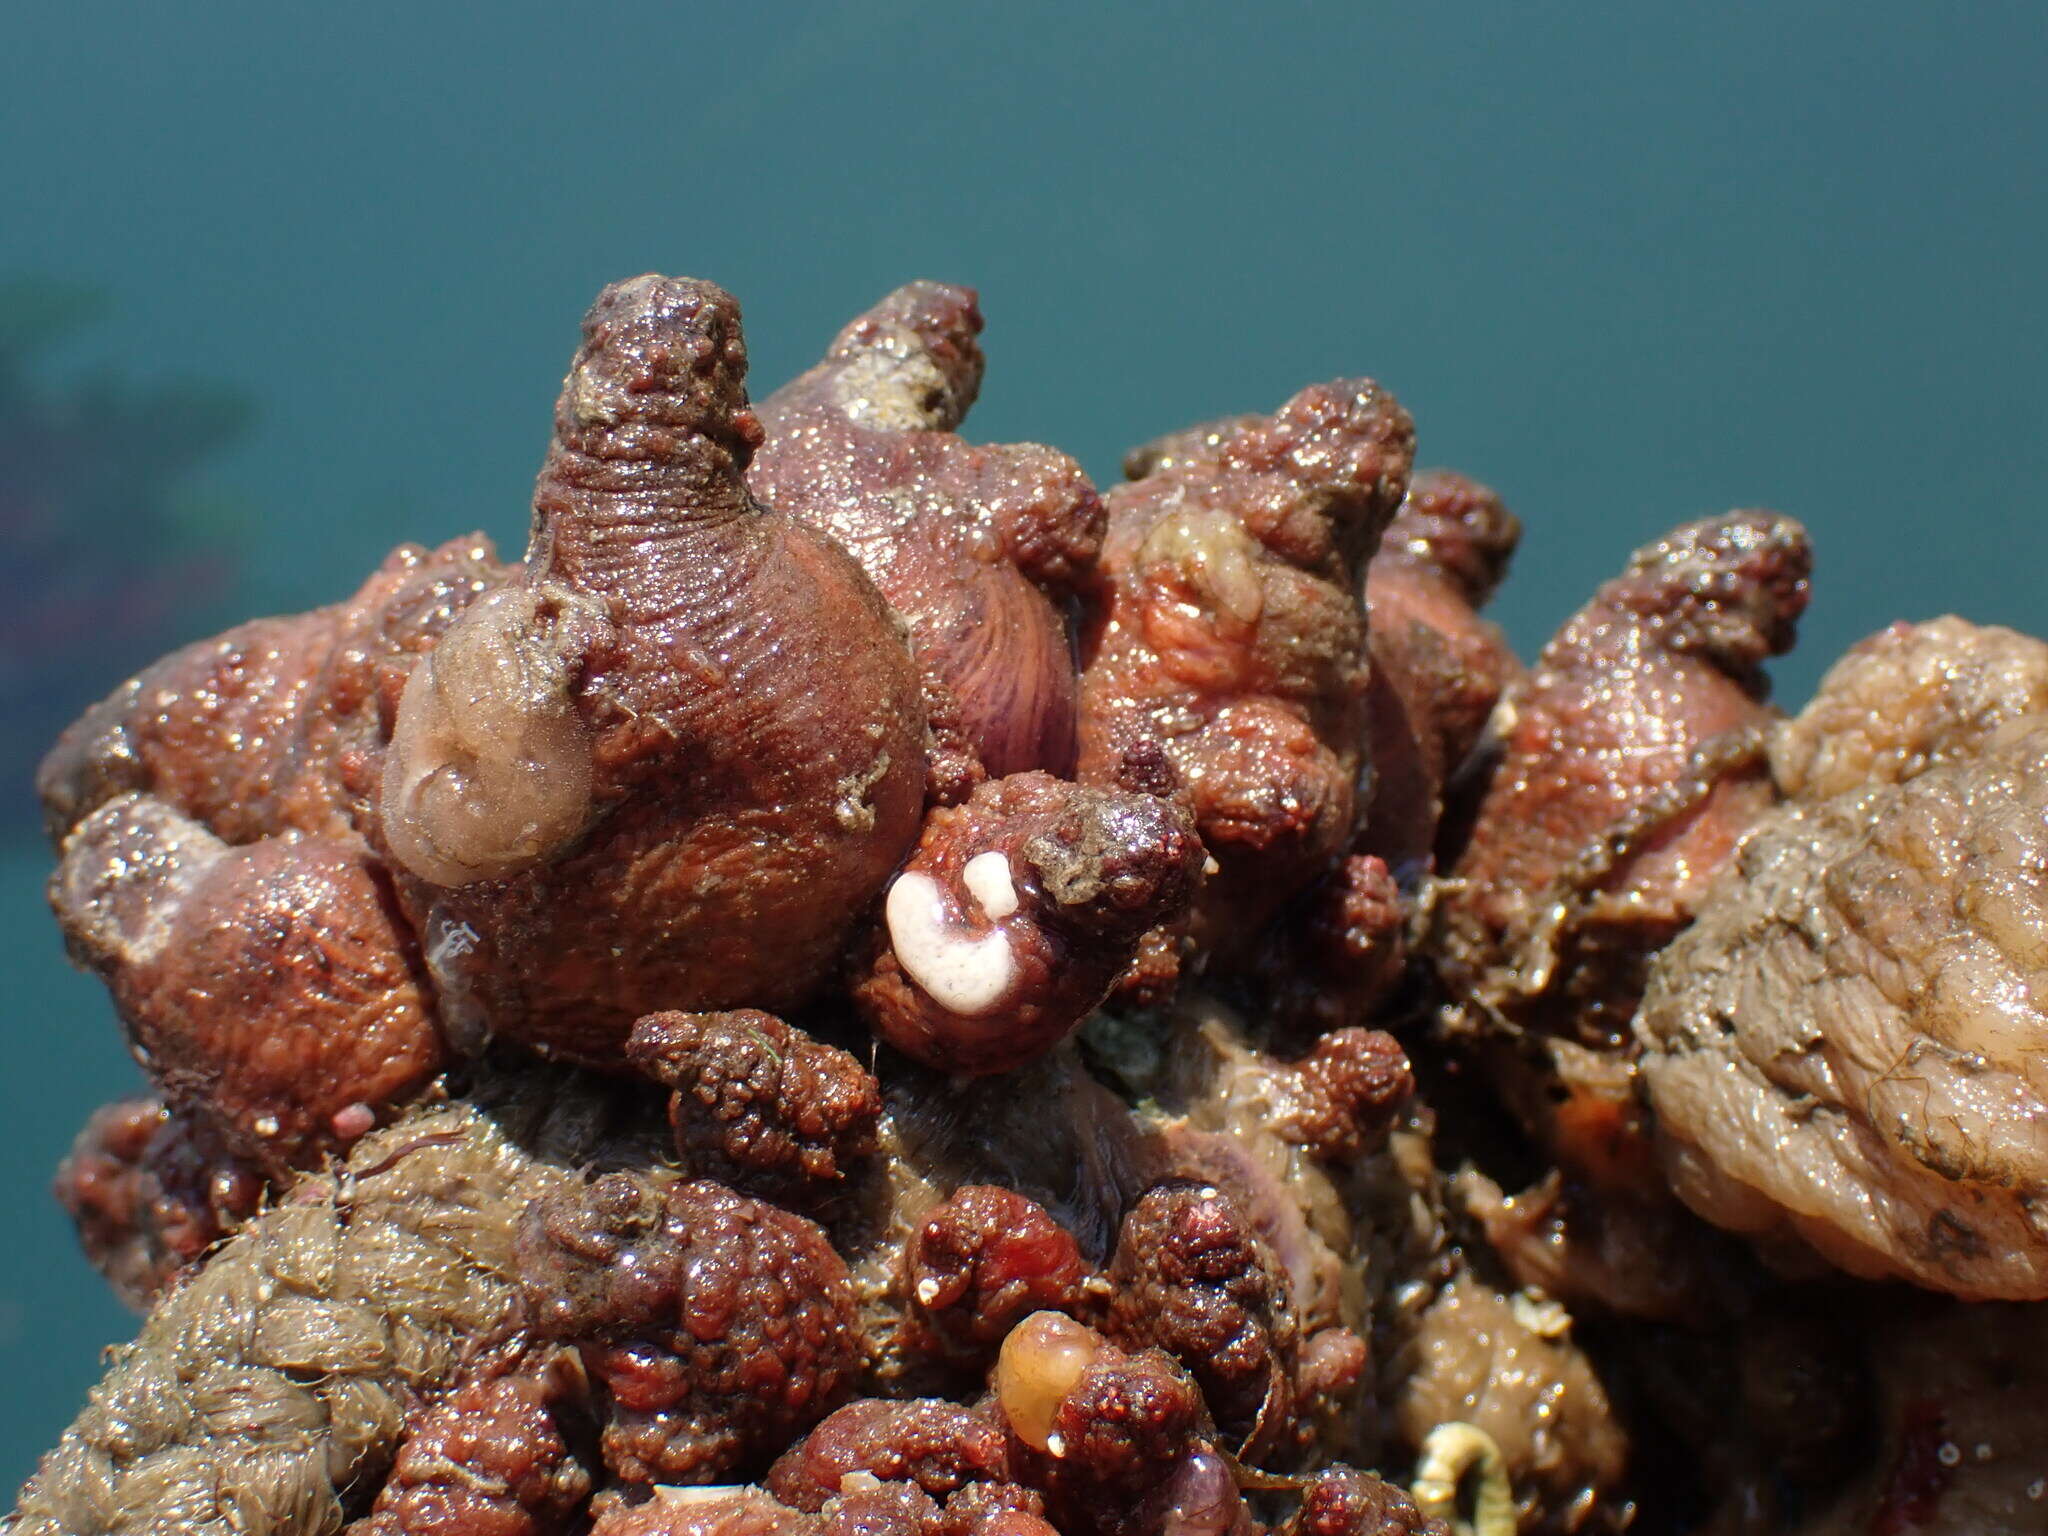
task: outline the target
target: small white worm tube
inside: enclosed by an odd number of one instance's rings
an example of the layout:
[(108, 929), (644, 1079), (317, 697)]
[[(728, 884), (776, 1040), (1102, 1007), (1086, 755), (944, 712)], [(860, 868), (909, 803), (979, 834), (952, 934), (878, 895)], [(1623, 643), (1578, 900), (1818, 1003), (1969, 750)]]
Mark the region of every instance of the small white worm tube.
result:
[[(973, 938), (954, 924), (939, 882), (927, 875), (910, 871), (899, 876), (886, 895), (884, 914), (890, 941), (899, 964), (914, 983), (948, 1011), (963, 1017), (976, 1017), (996, 1007), (1014, 982), (1017, 967), (1008, 938), (998, 929)], [(992, 918), (1016, 911), (1017, 899), (1005, 865), (996, 884), (995, 872), (985, 865), (978, 875), (962, 877)], [(999, 914), (991, 908), (991, 897), (999, 907), (1007, 891), (1008, 910)], [(1000, 853), (978, 855), (971, 866), (991, 857), (1002, 860)]]
[[(1445, 1521), (1455, 1536), (1515, 1536), (1518, 1523), (1510, 1475), (1499, 1447), (1490, 1435), (1468, 1422), (1450, 1421), (1436, 1425), (1425, 1438), (1409, 1493), (1423, 1516)], [(1469, 1520), (1460, 1513), (1459, 1491), (1467, 1476), (1476, 1472)]]

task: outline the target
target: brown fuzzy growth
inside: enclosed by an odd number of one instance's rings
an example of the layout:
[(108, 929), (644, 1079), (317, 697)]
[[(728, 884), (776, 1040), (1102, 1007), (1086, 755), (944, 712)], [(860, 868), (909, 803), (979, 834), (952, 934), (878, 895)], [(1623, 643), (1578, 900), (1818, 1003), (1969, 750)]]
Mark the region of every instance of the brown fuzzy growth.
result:
[(576, 1084), (517, 1079), (497, 1084), (478, 1104), (432, 1106), (362, 1140), (344, 1170), (303, 1180), (290, 1200), (252, 1218), (153, 1311), (134, 1343), (116, 1354), (98, 1391), (21, 1492), (13, 1529), (23, 1536), (141, 1536), (170, 1529), (202, 1536), (313, 1536), (340, 1526), (344, 1490), (379, 1478), (402, 1442), (407, 1403), (452, 1389), (515, 1324), (517, 1299), (514, 1238), (528, 1201), (575, 1178), (568, 1170), (607, 1149), (604, 1103)]
[(627, 1044), (627, 1059), (644, 1074), (672, 1090), (668, 1110), (679, 1158), (690, 1173), (731, 1182), (759, 1195), (795, 1201), (825, 1191), (845, 1178), (849, 1165), (871, 1154), (882, 1105), (877, 1081), (852, 1057), (757, 1009), (705, 1014), (671, 1012), (649, 1015), (637, 1022)]
[(676, 1183), (621, 1171), (537, 1205), (522, 1224), (518, 1240), (521, 1280), (534, 1328), (544, 1337), (575, 1345), (610, 1399), (602, 1451), (608, 1471), (625, 1483), (707, 1482), (766, 1458), (843, 1400), (864, 1360), (853, 1295), (845, 1266), (815, 1224), (706, 1180)]

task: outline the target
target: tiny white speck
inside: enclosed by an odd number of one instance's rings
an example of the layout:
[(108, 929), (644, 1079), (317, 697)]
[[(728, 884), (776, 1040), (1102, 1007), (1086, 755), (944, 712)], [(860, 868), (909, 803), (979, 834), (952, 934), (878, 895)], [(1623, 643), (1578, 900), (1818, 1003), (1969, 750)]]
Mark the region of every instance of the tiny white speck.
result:
[(919, 1281), (916, 1287), (916, 1297), (920, 1304), (928, 1306), (938, 1297), (940, 1286), (937, 1280), (928, 1277)]
[(2048, 1495), (2048, 1479), (2037, 1478), (2030, 1483), (2025, 1490), (2028, 1498), (2034, 1501), (2039, 1501)]
[(1974, 1451), (1975, 1458), (1980, 1462), (1989, 1462), (1993, 1457), (1993, 1447), (1988, 1443), (1980, 1443), (1975, 1446)]
[(265, 1115), (256, 1120), (253, 1127), (257, 1134), (264, 1137), (272, 1137), (278, 1135), (281, 1128), (280, 1123), (276, 1117), (271, 1115)]
[(1047, 1448), (1049, 1454), (1056, 1459), (1063, 1458), (1066, 1447), (1062, 1436), (1055, 1432), (1048, 1437)]
[(1937, 1460), (1943, 1467), (1952, 1468), (1958, 1465), (1962, 1458), (1961, 1448), (1951, 1442), (1943, 1442), (1937, 1449)]
[(656, 1484), (653, 1488), (654, 1497), (661, 1503), (679, 1506), (701, 1505), (741, 1496), (751, 1491), (746, 1485), (713, 1485), (691, 1486)]

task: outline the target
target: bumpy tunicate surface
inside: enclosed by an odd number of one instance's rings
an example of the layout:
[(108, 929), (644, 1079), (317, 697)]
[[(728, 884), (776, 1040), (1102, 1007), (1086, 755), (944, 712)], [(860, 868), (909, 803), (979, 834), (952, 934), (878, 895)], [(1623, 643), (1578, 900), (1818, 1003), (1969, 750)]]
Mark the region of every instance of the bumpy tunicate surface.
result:
[(1861, 789), (1814, 805), (1794, 803), (1753, 835), (1694, 926), (1659, 957), (1639, 1021), (1647, 1079), (1674, 1187), (1693, 1208), (1722, 1225), (1764, 1238), (1795, 1236), (1853, 1274), (1902, 1278), (1971, 1298), (2048, 1298), (2048, 1071), (2040, 1047), (2048, 1032), (2041, 1005), (2048, 969), (2048, 729), (2035, 729), (1900, 784)]
[(1194, 435), (1178, 450), (1144, 462), (1145, 475), (1106, 494), (1109, 517), (1093, 621), (1084, 635), (1079, 778), (1093, 784), (1115, 783), (1130, 749), (1150, 741), (1170, 759), (1205, 845), (1220, 867), (1197, 909), (1196, 928), (1203, 941), (1242, 946), (1285, 900), (1327, 869), (1353, 832), (1368, 663), (1359, 576), (1405, 493), (1413, 448), (1413, 423), (1394, 399), (1370, 380), (1342, 380), (1301, 391), (1273, 415)]
[(537, 1204), (523, 1222), (518, 1244), (522, 1287), (536, 1332), (577, 1347), (608, 1401), (601, 1446), (606, 1468), (626, 1484), (709, 1483), (778, 1449), (844, 1399), (863, 1360), (846, 1268), (816, 1225), (705, 1179), (678, 1184), (619, 1171)]
[(399, 552), (347, 601), (187, 646), (114, 692), (59, 741), (39, 782), (61, 863), (51, 893), (72, 954), (105, 979), (151, 1090), (94, 1117), (58, 1178), (92, 1260), (153, 1313), (23, 1493), (12, 1536), (1440, 1536), (1940, 1536), (2048, 1529), (2048, 1443), (2035, 1408), (2044, 1304), (1958, 1298), (2048, 1297), (2042, 992), (2048, 979), (2048, 644), (1952, 619), (1892, 626), (1850, 652), (1797, 721), (1770, 708), (1765, 675), (1807, 602), (1810, 549), (1798, 523), (1755, 510), (1691, 522), (1637, 551), (1524, 670), (1480, 613), (1520, 533), (1491, 490), (1448, 471), (1411, 475), (1412, 424), (1378, 385), (1348, 378), (1142, 448), (1106, 500), (1054, 449), (976, 446), (954, 435), (982, 372), (972, 291), (914, 282), (861, 316), (756, 418), (736, 301), (710, 283), (647, 275), (604, 291), (560, 395), (524, 559), (505, 567), (480, 539)]

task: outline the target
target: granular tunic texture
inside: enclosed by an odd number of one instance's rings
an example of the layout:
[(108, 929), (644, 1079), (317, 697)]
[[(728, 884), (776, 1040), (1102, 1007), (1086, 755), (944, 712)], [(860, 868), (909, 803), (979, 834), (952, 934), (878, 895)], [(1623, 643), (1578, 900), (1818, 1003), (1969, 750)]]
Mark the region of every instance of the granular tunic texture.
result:
[(1163, 747), (1182, 783), (1200, 836), (1221, 869), (1196, 910), (1200, 941), (1241, 946), (1285, 900), (1325, 871), (1353, 833), (1368, 662), (1359, 577), (1406, 492), (1414, 425), (1393, 398), (1370, 380), (1346, 380), (1304, 389), (1273, 415), (1159, 458), (1143, 477), (1111, 490), (1096, 609), (1084, 636), (1079, 777), (1086, 783), (1114, 784), (1127, 750), (1148, 739)]
[(958, 1189), (921, 1222), (905, 1248), (905, 1287), (920, 1333), (946, 1355), (984, 1365), (1013, 1327), (1030, 1313), (1050, 1310), (1072, 1313), (1080, 1309), (1088, 1269), (1074, 1237), (1041, 1206), (1014, 1191), (997, 1186), (971, 1185)]
[(1156, 1346), (1173, 1356), (1199, 1385), (1218, 1428), (1229, 1437), (1230, 1449), (1256, 1461), (1272, 1457), (1294, 1422), (1294, 1375), (1299, 1326), (1284, 1270), (1228, 1197), (1214, 1186), (1180, 1184), (1150, 1190), (1128, 1214), (1107, 1276), (1114, 1291), (1108, 1310), (1112, 1334), (1131, 1347)]
[(351, 1527), (350, 1536), (554, 1536), (592, 1491), (590, 1474), (572, 1458), (550, 1411), (547, 1390), (532, 1376), (513, 1375), (470, 1382), (439, 1402), (409, 1434), (370, 1516)]
[(779, 1458), (763, 1481), (768, 1491), (790, 1506), (816, 1512), (838, 1493), (849, 1475), (864, 1474), (885, 1482), (912, 1481), (931, 1497), (943, 1499), (964, 1486), (983, 1483), (1009, 1484), (1011, 1456), (1001, 1424), (983, 1413), (942, 1400), (920, 1399), (897, 1401), (866, 1399), (850, 1403), (831, 1414)]
[(766, 1459), (848, 1395), (864, 1357), (847, 1269), (814, 1223), (704, 1179), (677, 1184), (618, 1171), (532, 1207), (521, 1226), (518, 1243), (521, 1282), (532, 1325), (541, 1336), (574, 1345), (610, 1401), (601, 1445), (606, 1467), (628, 1484), (707, 1482)]
[(781, 1020), (755, 1009), (705, 1014), (659, 1013), (637, 1020), (627, 1046), (627, 1057), (647, 1076), (672, 1089), (668, 1113), (682, 1164), (693, 1172), (745, 1187), (748, 1192), (800, 1201), (835, 1187), (872, 1150), (882, 1106), (878, 1083), (848, 1052), (818, 1041)]

